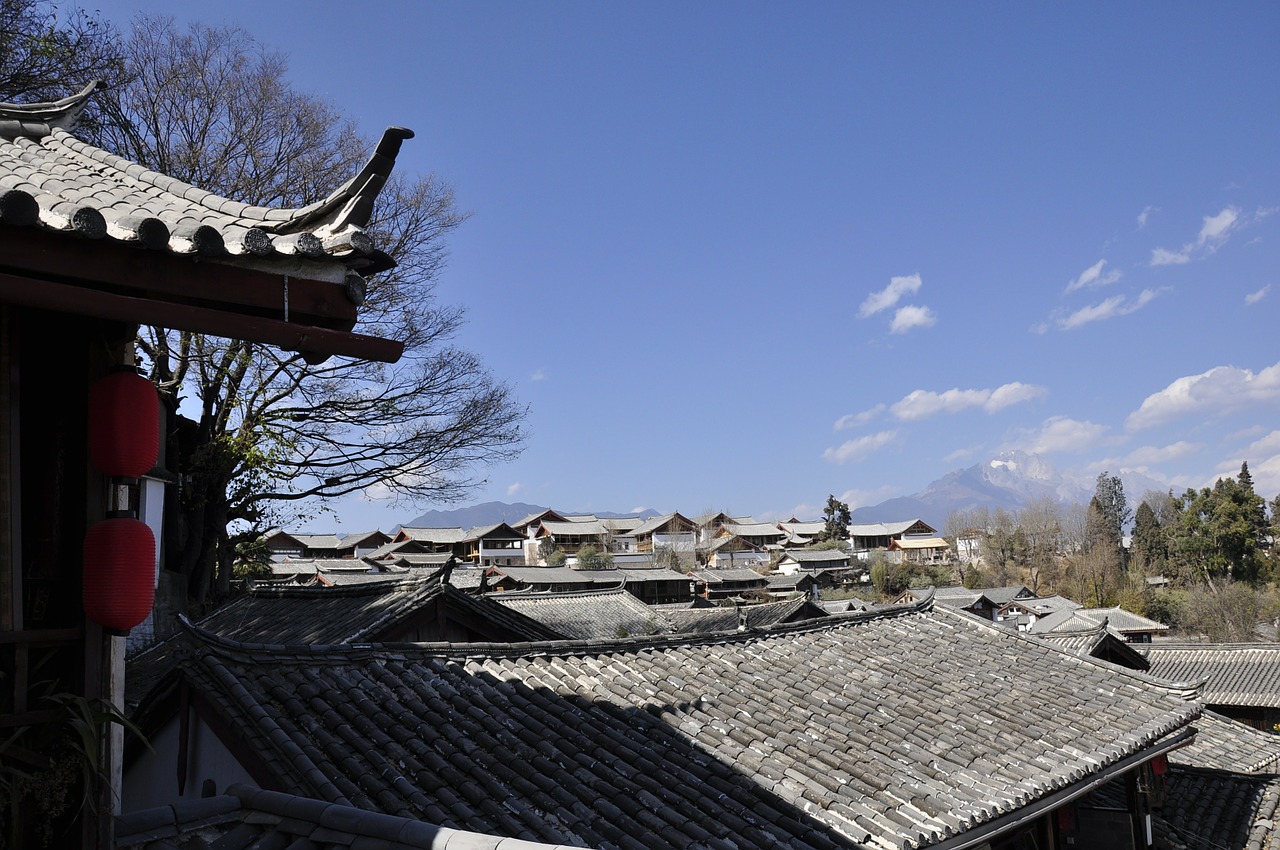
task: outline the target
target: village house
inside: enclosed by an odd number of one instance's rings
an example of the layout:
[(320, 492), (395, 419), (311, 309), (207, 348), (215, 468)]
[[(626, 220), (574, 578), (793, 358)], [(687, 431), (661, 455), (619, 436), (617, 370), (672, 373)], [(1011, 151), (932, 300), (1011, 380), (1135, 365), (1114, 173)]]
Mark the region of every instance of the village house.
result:
[(886, 550), (888, 561), (896, 563), (906, 563), (923, 566), (943, 565), (951, 562), (951, 547), (943, 538), (936, 536), (908, 536), (904, 536), (890, 540)]
[(263, 535), (263, 543), (271, 560), (281, 560), (285, 558), (361, 558), (389, 542), (391, 538), (380, 531), (344, 535), (288, 533), (280, 529), (273, 529)]
[(849, 529), (849, 541), (853, 552), (865, 553), (877, 549), (888, 549), (893, 541), (901, 540), (906, 537), (923, 538), (937, 537), (937, 530), (920, 519), (912, 519), (907, 521), (860, 524), (850, 524)]
[(972, 589), (961, 586), (950, 586), (934, 588), (912, 589), (903, 592), (895, 601), (902, 603), (916, 602), (932, 598), (937, 604), (970, 612), (995, 623), (1000, 610), (1009, 603), (1015, 600), (1034, 599), (1035, 595), (1030, 589), (1022, 585), (997, 588)]
[(848, 572), (851, 568), (851, 561), (849, 553), (841, 549), (787, 549), (782, 552), (775, 565), (775, 570), (780, 573), (791, 574), (799, 572), (822, 573), (835, 573)]
[(790, 548), (797, 548), (807, 546), (818, 541), (820, 536), (826, 527), (825, 521), (802, 521), (793, 517), (787, 521), (778, 523), (779, 527), (787, 534), (784, 545)]
[(780, 548), (789, 534), (776, 524), (760, 522), (725, 522), (719, 526), (716, 537), (737, 537), (750, 544), (767, 550)]
[(716, 538), (698, 548), (698, 559), (709, 569), (762, 569), (768, 567), (773, 554), (761, 546), (749, 542), (739, 537), (733, 535)]
[(695, 570), (689, 574), (695, 584), (695, 595), (712, 602), (725, 600), (762, 601), (767, 593), (768, 580), (763, 574), (750, 569), (739, 568), (735, 569)]
[(665, 549), (677, 554), (685, 553), (691, 561), (695, 547), (697, 532), (696, 524), (678, 513), (674, 513), (648, 519), (635, 527), (629, 532), (635, 541), (636, 552), (652, 555), (659, 549)]

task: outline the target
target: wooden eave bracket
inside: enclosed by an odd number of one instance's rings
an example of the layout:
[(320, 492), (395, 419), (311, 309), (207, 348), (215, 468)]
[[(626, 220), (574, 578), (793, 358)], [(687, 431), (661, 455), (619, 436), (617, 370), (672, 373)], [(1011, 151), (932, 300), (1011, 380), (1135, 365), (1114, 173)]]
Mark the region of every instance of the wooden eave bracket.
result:
[(46, 310), (170, 328), (273, 345), (287, 351), (298, 351), (310, 362), (316, 363), (335, 355), (389, 363), (396, 362), (404, 352), (402, 342), (345, 331), (204, 307), (129, 296), (68, 284), (35, 279), (0, 272), (0, 302)]

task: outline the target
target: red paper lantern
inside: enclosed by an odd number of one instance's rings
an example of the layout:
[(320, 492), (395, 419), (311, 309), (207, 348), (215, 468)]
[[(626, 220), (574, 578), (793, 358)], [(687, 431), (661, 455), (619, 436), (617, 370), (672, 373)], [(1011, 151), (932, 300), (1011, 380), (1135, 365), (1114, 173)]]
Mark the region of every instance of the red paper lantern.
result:
[(84, 542), (83, 605), (88, 618), (113, 632), (125, 633), (145, 620), (153, 607), (155, 583), (154, 573), (156, 546), (153, 532), (143, 521), (127, 517), (105, 519), (91, 527)]
[(158, 396), (154, 386), (149, 380), (133, 371), (126, 370), (111, 373), (92, 385), (89, 395), (89, 437), (90, 459), (94, 466), (107, 475), (137, 478), (153, 468), (157, 462), (159, 441), (159, 409)]

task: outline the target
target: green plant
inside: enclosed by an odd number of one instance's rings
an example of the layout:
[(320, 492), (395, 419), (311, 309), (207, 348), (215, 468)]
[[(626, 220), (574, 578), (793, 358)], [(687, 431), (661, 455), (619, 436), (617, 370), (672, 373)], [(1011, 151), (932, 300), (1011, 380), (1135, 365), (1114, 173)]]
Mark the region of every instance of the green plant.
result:
[(18, 846), (20, 822), (16, 812), (24, 810), (32, 815), (31, 822), (40, 824), (40, 837), (46, 847), (54, 840), (54, 827), (70, 825), (83, 810), (97, 811), (94, 791), (99, 782), (107, 781), (107, 767), (103, 759), (103, 742), (108, 729), (113, 723), (146, 741), (136, 726), (127, 719), (119, 708), (106, 700), (65, 692), (49, 694), (39, 701), (37, 710), (49, 716), (48, 721), (16, 727), (0, 743), (0, 798), (8, 802), (0, 814), (0, 824), (11, 846)]

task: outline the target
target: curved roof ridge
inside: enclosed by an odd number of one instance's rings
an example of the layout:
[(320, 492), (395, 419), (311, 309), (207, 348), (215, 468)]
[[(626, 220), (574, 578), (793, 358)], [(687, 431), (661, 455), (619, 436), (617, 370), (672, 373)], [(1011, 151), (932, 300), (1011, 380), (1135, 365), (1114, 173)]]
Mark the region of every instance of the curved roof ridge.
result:
[(87, 84), (79, 93), (53, 101), (30, 103), (20, 103), (0, 102), (0, 135), (48, 135), (53, 128), (73, 129), (94, 91), (103, 83), (99, 79)]
[(714, 645), (739, 642), (748, 643), (778, 638), (783, 634), (840, 629), (878, 619), (926, 613), (933, 608), (918, 602), (873, 610), (846, 613), (792, 623), (779, 623), (746, 632), (685, 633), (648, 635), (602, 640), (578, 639), (513, 642), (482, 641), (463, 643), (445, 641), (415, 642), (398, 641), (327, 644), (288, 644), (242, 641), (216, 634), (191, 621), (184, 614), (178, 617), (180, 628), (208, 651), (232, 655), (251, 654), (264, 651), (294, 653), (318, 660), (360, 657), (383, 652), (416, 651), (438, 658), (455, 659), (565, 656), (570, 657), (595, 656), (692, 645)]
[[(403, 141), (414, 136), (407, 128), (389, 127), (363, 168), (324, 199), (299, 208), (281, 208), (252, 205), (224, 197), (195, 185), (146, 167), (83, 141), (61, 126), (50, 126), (46, 133), (52, 142), (74, 153), (113, 168), (140, 183), (168, 193), (247, 227), (252, 226), (274, 234), (285, 235), (305, 229), (322, 239), (362, 228), (368, 223), (377, 196), (388, 179)], [(364, 254), (373, 249), (371, 240), (356, 238), (352, 247)]]
[[(1116, 673), (1130, 676), (1188, 702), (1197, 702), (1208, 680), (1207, 676), (1200, 679), (1177, 682), (1159, 678), (1147, 673), (1112, 664), (1088, 655), (1079, 655), (1071, 653), (1063, 653), (1077, 661), (1099, 666)], [(975, 623), (992, 632), (1017, 640), (1032, 642), (1059, 651), (1043, 640), (1045, 633), (1040, 634), (1019, 632), (1005, 628), (983, 618), (940, 605), (936, 610), (943, 614)]]

